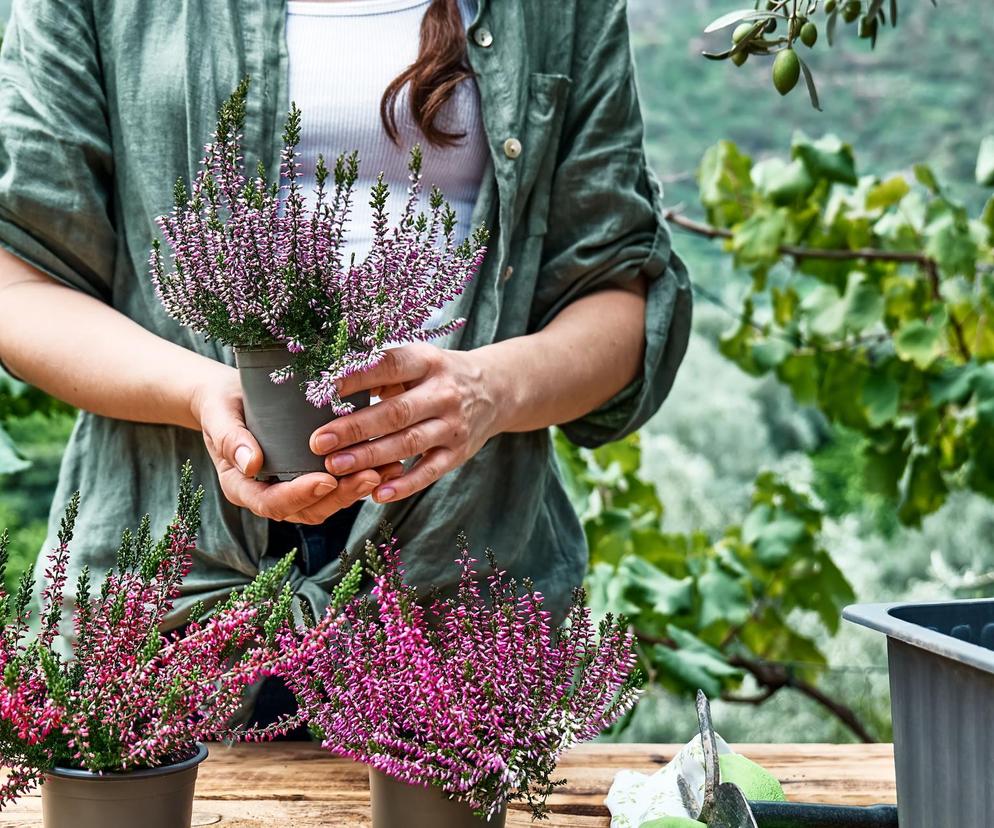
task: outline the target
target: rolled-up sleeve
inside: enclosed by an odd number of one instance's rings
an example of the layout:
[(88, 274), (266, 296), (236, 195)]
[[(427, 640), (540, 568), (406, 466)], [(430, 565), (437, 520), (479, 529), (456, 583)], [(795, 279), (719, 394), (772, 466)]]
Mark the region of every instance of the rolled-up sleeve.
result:
[(593, 413), (562, 427), (569, 440), (590, 447), (616, 440), (639, 428), (654, 414), (668, 394), (686, 350), (691, 325), (692, 297), (686, 266), (671, 248), (669, 231), (663, 219), (661, 189), (647, 165), (643, 145), (644, 133), (635, 80), (625, 4), (622, 0), (592, 0), (578, 3), (572, 89), (550, 201), (549, 230), (545, 240), (537, 296), (541, 317), (532, 322), (542, 328), (568, 304), (598, 289), (644, 278), (647, 284), (644, 363), (640, 377)]
[(90, 3), (83, 0), (16, 0), (0, 53), (0, 246), (63, 283), (108, 302), (111, 298), (117, 238), (112, 215), (112, 186), (113, 164), (106, 103)]

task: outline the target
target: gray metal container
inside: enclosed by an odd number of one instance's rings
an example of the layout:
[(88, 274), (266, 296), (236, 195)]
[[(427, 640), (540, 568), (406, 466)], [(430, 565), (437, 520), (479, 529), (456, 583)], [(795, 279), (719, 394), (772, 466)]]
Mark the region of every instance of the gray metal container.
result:
[(369, 773), (373, 828), (504, 828), (506, 821), (506, 808), (489, 821), (475, 816), (467, 804), (448, 799), (436, 788), (414, 786), (398, 781), (371, 767)]
[[(290, 480), (307, 473), (326, 471), (323, 456), (315, 455), (309, 447), (310, 436), (315, 430), (336, 418), (329, 408), (317, 408), (307, 401), (298, 381), (295, 377), (279, 385), (273, 383), (270, 378), (271, 372), (288, 364), (290, 357), (285, 346), (264, 347), (234, 350), (243, 391), (246, 426), (259, 443), (264, 455), (263, 465), (256, 478), (263, 481)], [(370, 398), (368, 393), (361, 393), (347, 399), (357, 408), (368, 406)]]
[(994, 600), (966, 600), (924, 604), (872, 604), (847, 607), (842, 617), (887, 634), (900, 828), (990, 828), (994, 821)]
[(196, 754), (185, 761), (163, 767), (144, 769), (131, 772), (98, 774), (83, 770), (56, 768), (46, 774), (41, 789), (44, 828), (190, 828), (198, 766), (208, 755), (207, 747), (198, 743)]

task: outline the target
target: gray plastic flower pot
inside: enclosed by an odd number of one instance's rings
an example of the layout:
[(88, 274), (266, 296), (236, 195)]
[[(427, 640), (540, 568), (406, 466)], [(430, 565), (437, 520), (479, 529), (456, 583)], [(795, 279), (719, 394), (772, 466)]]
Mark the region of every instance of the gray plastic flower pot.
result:
[(506, 807), (489, 820), (474, 815), (470, 807), (466, 803), (448, 799), (436, 788), (409, 785), (392, 778), (371, 767), (369, 773), (373, 828), (504, 828), (506, 821)]
[(989, 828), (994, 825), (994, 785), (990, 784), (994, 763), (994, 600), (968, 600), (921, 604), (896, 603), (848, 606), (842, 617), (887, 635), (900, 828)]
[(171, 765), (128, 772), (98, 774), (83, 770), (56, 768), (46, 774), (41, 789), (44, 828), (190, 828), (198, 766), (209, 755), (206, 746), (198, 743), (196, 753), (188, 759)]
[[(325, 471), (324, 457), (313, 454), (309, 445), (310, 436), (318, 428), (336, 418), (330, 408), (317, 408), (307, 400), (298, 380), (292, 377), (286, 382), (278, 385), (270, 380), (271, 372), (288, 364), (290, 356), (284, 346), (234, 349), (243, 392), (246, 426), (262, 447), (264, 463), (256, 478), (263, 481), (290, 480), (307, 473)], [(361, 393), (347, 399), (357, 408), (368, 406), (370, 398), (368, 393)]]

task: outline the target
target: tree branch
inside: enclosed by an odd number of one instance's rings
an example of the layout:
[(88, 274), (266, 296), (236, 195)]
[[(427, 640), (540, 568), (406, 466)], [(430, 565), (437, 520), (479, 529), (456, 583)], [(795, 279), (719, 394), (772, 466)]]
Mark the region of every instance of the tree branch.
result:
[[(890, 251), (871, 248), (845, 249), (825, 249), (785, 244), (778, 247), (780, 254), (797, 260), (812, 259), (843, 261), (859, 260), (870, 261), (884, 261), (917, 265), (923, 270), (929, 281), (934, 301), (942, 302), (939, 266), (935, 259), (923, 253), (907, 251)], [(667, 210), (664, 215), (668, 222), (696, 235), (712, 239), (733, 237), (733, 231), (696, 221), (674, 210)], [(960, 322), (950, 313), (948, 317), (953, 330), (958, 351), (964, 360), (969, 361), (972, 357)]]
[[(831, 698), (814, 685), (795, 676), (787, 665), (776, 662), (748, 658), (741, 655), (730, 655), (728, 659), (728, 664), (748, 672), (763, 689), (756, 696), (744, 697), (722, 694), (722, 700), (736, 703), (761, 704), (786, 687), (795, 690), (813, 700), (841, 722), (863, 743), (872, 744), (878, 741), (869, 731), (852, 708)], [(669, 638), (654, 636), (635, 630), (635, 636), (640, 642), (660, 645), (677, 650), (675, 642)]]
[(764, 703), (777, 693), (780, 688), (773, 688), (769, 687), (756, 694), (751, 696), (739, 696), (729, 693), (722, 693), (721, 697), (723, 701), (739, 704), (747, 704), (757, 706)]
[(750, 659), (743, 656), (736, 655), (729, 658), (729, 664), (749, 672), (760, 685), (771, 691), (769, 695), (784, 687), (796, 690), (822, 706), (849, 728), (859, 740), (865, 743), (873, 743), (877, 741), (850, 707), (827, 696), (823, 691), (806, 681), (797, 677), (783, 664)]

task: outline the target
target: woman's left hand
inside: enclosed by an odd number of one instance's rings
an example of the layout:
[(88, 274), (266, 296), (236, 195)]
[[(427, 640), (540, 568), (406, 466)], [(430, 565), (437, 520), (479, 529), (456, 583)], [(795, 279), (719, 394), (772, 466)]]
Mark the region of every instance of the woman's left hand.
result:
[(339, 392), (342, 399), (364, 390), (380, 397), (381, 402), (330, 422), (313, 433), (310, 446), (316, 454), (326, 455), (326, 469), (336, 477), (420, 456), (417, 462), (400, 477), (381, 484), (371, 495), (378, 502), (385, 503), (402, 499), (422, 490), (475, 455), (490, 438), (502, 430), (499, 420), (500, 407), (507, 404), (490, 371), (486, 371), (473, 352), (445, 350), (419, 342), (389, 350), (378, 366), (340, 381)]

